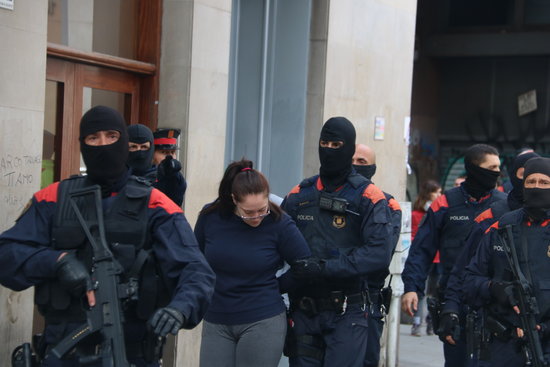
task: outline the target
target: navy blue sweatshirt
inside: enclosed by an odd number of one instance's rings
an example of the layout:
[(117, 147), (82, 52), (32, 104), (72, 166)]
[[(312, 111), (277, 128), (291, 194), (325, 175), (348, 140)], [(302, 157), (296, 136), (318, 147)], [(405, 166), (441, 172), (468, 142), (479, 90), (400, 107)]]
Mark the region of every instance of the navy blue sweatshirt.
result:
[(250, 323), (272, 317), (284, 311), (285, 307), (282, 299), (280, 282), (290, 277), (288, 273), (277, 279), (275, 275), (278, 269), (282, 267), (284, 261), (290, 263), (297, 259), (309, 257), (311, 254), (306, 242), (290, 217), (285, 213), (277, 222), (272, 214), (263, 219), (259, 227), (251, 227), (235, 214), (226, 217), (215, 211), (210, 213), (200, 215), (195, 227), (195, 235), (206, 258), (216, 275), (215, 291), (209, 308), (204, 318), (209, 322), (218, 324), (233, 325)]

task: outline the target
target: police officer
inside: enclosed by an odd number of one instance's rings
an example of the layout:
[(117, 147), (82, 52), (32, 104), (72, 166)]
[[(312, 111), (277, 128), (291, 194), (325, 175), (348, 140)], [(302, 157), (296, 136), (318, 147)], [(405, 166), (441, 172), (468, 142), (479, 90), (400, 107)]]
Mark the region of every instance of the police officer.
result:
[(157, 182), (154, 186), (167, 195), (179, 206), (183, 205), (183, 200), (187, 185), (186, 181), (181, 172), (182, 166), (180, 162), (176, 159), (176, 150), (179, 149), (177, 143), (177, 139), (180, 134), (180, 129), (159, 128), (153, 133), (154, 139), (153, 165), (157, 166)]
[[(466, 181), (459, 186), (448, 190), (432, 203), (419, 228), (411, 247), (402, 276), (405, 288), (405, 293), (402, 299), (402, 309), (410, 315), (417, 309), (419, 295), (423, 295), (425, 283), (429, 268), (436, 253), (439, 249), (443, 273), (439, 283), (439, 291), (442, 296), (446, 288), (447, 280), (474, 222), (475, 217), (490, 206), (493, 202), (504, 199), (506, 195), (494, 189), (500, 173), (500, 162), (497, 149), (484, 144), (476, 144), (466, 150), (464, 160), (467, 176)], [(462, 338), (454, 345), (444, 343), (445, 367), (455, 366), (460, 367), (468, 365), (466, 346)], [(440, 325), (448, 324), (455, 325), (460, 323), (462, 330), (464, 325), (463, 309), (459, 314), (451, 313), (442, 315)]]
[[(458, 315), (463, 307), (463, 281), (465, 268), (471, 260), (478, 246), (484, 232), (495, 222), (506, 213), (521, 208), (523, 204), (523, 176), (525, 164), (529, 159), (540, 156), (532, 151), (515, 157), (510, 173), (510, 181), (512, 185), (512, 189), (505, 200), (496, 201), (474, 219), (474, 223), (463, 248), (449, 276), (444, 296), (444, 305), (442, 315)], [(446, 316), (440, 330), (440, 337), (453, 346), (457, 343), (452, 336), (460, 326), (450, 318)], [(466, 329), (466, 339), (471, 338), (471, 346), (481, 347), (481, 333)], [(470, 306), (470, 317), (474, 317), (475, 325), (469, 325), (479, 331), (483, 327), (481, 313)], [(488, 359), (487, 350), (472, 350), (475, 356), (483, 352), (481, 356), (484, 361)], [(480, 361), (479, 366), (484, 365)]]
[[(124, 301), (124, 334), (128, 361), (139, 366), (158, 366), (157, 360), (146, 362), (142, 342), (146, 339), (148, 326), (159, 337), (163, 338), (169, 333), (176, 334), (180, 328), (192, 328), (198, 324), (206, 310), (213, 291), (214, 275), (198, 248), (195, 237), (180, 208), (159, 191), (130, 175), (126, 165), (128, 154), (128, 135), (123, 117), (110, 107), (97, 106), (85, 113), (80, 123), (80, 148), (87, 170), (87, 176), (77, 176), (53, 184), (35, 193), (25, 212), (19, 217), (14, 226), (0, 235), (0, 284), (18, 292), (35, 285), (35, 302), (46, 321), (40, 351), (46, 354), (42, 366), (79, 367), (79, 358), (93, 356), (100, 341), (93, 335), (77, 344), (76, 350), (61, 360), (49, 352), (66, 336), (87, 321), (81, 297), (86, 294), (88, 307), (104, 307), (95, 303), (94, 260), (90, 244), (84, 230), (70, 204), (69, 193), (96, 185), (100, 185), (106, 240), (118, 263), (124, 268), (123, 279), (139, 279), (138, 287), (126, 287), (128, 294)], [(94, 209), (88, 206), (80, 208), (84, 213)], [(101, 291), (103, 285), (99, 283), (97, 291)], [(108, 322), (108, 311), (104, 316)]]
[[(369, 297), (372, 303), (372, 313), (368, 320), (369, 324), (367, 349), (365, 363), (365, 367), (377, 367), (379, 363), (380, 353), (380, 338), (382, 334), (384, 322), (383, 317), (389, 305), (383, 303), (382, 294), (385, 298), (391, 296), (391, 286), (383, 290), (386, 277), (389, 273), (389, 268), (384, 272), (380, 272), (377, 277), (372, 276), (368, 278)], [(352, 159), (352, 163), (355, 170), (360, 174), (370, 180), (376, 171), (376, 156), (374, 150), (368, 146), (363, 144), (357, 144)], [(388, 203), (391, 213), (391, 220), (393, 237), (392, 244), (394, 251), (398, 241), (401, 229), (402, 212), (399, 204), (392, 195), (384, 192), (384, 195)]]
[(282, 206), (294, 220), (308, 243), (314, 257), (297, 261), (291, 265), (291, 273), (302, 282), (297, 289), (289, 293), (291, 304), (291, 314), (294, 324), (293, 331), (295, 336), (294, 349), (289, 359), (290, 366), (363, 366), (367, 349), (368, 319), (371, 315), (367, 278), (387, 271), (392, 252), (390, 216), (388, 205), (383, 193), (366, 178), (356, 173), (352, 166), (352, 158), (354, 154), (356, 133), (352, 123), (344, 117), (332, 117), (323, 125), (319, 141), (320, 174), (304, 180), (287, 195)]
[[(524, 168), (524, 206), (503, 216), (489, 228), (483, 237), (477, 251), (465, 272), (465, 294), (467, 302), (474, 307), (483, 307), (487, 314), (486, 326), (492, 337), (490, 343), (491, 365), (517, 367), (528, 365), (525, 356), (526, 340), (522, 338), (524, 331), (518, 321), (519, 313), (529, 311), (518, 308), (518, 301), (512, 269), (512, 262), (508, 260), (502, 238), (506, 238), (507, 233), (511, 234), (507, 242), (516, 252), (520, 270), (524, 277), (531, 296), (535, 297), (539, 313), (535, 315), (539, 335), (542, 341), (543, 354), (550, 352), (550, 294), (547, 286), (550, 282), (550, 250), (547, 244), (550, 233), (550, 162), (548, 158), (535, 157), (527, 161)], [(507, 227), (511, 229), (509, 233)]]
[[(172, 157), (175, 156), (175, 149), (168, 151), (173, 153), (164, 156), (163, 150), (159, 150), (158, 154), (155, 149), (153, 132), (147, 126), (140, 124), (136, 124), (128, 126), (129, 142), (129, 149), (128, 164), (132, 170), (132, 174), (145, 178), (152, 186), (160, 190), (177, 204), (181, 207), (187, 184), (181, 172), (181, 164)], [(154, 154), (160, 163), (152, 165)], [(170, 158), (166, 159), (169, 155)], [(179, 166), (179, 170), (176, 170)]]

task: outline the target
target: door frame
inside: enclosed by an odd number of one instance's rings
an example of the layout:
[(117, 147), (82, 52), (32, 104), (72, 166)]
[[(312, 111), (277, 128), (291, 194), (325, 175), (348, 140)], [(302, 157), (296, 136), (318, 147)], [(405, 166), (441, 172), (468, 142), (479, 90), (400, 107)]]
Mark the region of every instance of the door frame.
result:
[(151, 84), (150, 79), (156, 75), (156, 65), (102, 54), (93, 52), (87, 53), (56, 44), (48, 44), (48, 53), (45, 79), (61, 83), (58, 119), (56, 129), (56, 163), (55, 179), (63, 179), (79, 172), (80, 162), (79, 145), (78, 141), (79, 129), (78, 125), (83, 113), (82, 109), (83, 89), (86, 87), (122, 93), (126, 94), (124, 117), (129, 124), (142, 123), (152, 128), (156, 128), (156, 121), (147, 120), (149, 111), (140, 108), (143, 97), (141, 92), (146, 84)]

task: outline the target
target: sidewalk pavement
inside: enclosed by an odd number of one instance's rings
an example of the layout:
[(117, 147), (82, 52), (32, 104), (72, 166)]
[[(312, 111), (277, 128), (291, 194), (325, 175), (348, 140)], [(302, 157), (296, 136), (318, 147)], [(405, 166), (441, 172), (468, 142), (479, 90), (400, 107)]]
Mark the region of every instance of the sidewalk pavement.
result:
[(400, 367), (444, 367), (443, 345), (436, 335), (427, 336), (425, 332), (426, 330), (424, 325), (422, 328), (422, 336), (411, 336), (411, 325), (405, 324), (401, 324), (400, 327), (398, 365)]

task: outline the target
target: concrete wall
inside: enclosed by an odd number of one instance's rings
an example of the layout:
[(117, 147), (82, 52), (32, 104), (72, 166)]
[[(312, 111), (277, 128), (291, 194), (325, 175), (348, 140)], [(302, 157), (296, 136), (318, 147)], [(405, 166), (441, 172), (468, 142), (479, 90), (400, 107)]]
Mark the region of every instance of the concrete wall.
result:
[[(1, 86), (0, 91), (0, 214), (0, 232), (12, 226), (15, 220), (34, 193), (39, 189), (40, 181), (42, 149), (42, 135), (44, 112), (47, 12), (47, 1), (21, 0), (15, 2), (14, 11), (0, 9), (0, 73)], [(32, 290), (19, 293), (0, 287), (0, 365), (8, 367), (12, 349), (24, 341), (30, 341), (32, 325)]]
[[(185, 203), (185, 215), (193, 226), (198, 213), (204, 204), (213, 200), (217, 195), (217, 189), (224, 170), (224, 159), (227, 103), (231, 8), (231, 0), (165, 0), (163, 20), (159, 117), (159, 126), (182, 128), (180, 157), (185, 167), (185, 175), (188, 182)], [(178, 366), (198, 366), (201, 325), (191, 331), (183, 331), (178, 335), (176, 362)]]
[[(324, 89), (323, 119), (308, 121), (308, 129), (315, 129), (311, 133), (311, 141), (306, 143), (309, 166), (318, 168), (318, 160), (316, 165), (312, 163), (317, 155), (316, 142), (322, 123), (332, 116), (345, 116), (353, 122), (357, 131), (357, 141), (372, 146), (377, 154), (377, 172), (373, 180), (382, 189), (393, 194), (399, 200), (403, 200), (405, 195), (406, 175), (405, 163), (406, 151), (404, 135), (404, 119), (410, 115), (410, 108), (416, 9), (416, 0), (338, 0), (330, 1), (328, 17), (321, 13), (324, 19), (328, 19), (328, 30), (326, 38), (326, 57)], [(384, 140), (374, 141), (374, 122), (377, 115), (385, 118), (385, 133)], [(323, 49), (321, 42), (316, 49)], [(317, 58), (323, 58), (321, 53)]]

